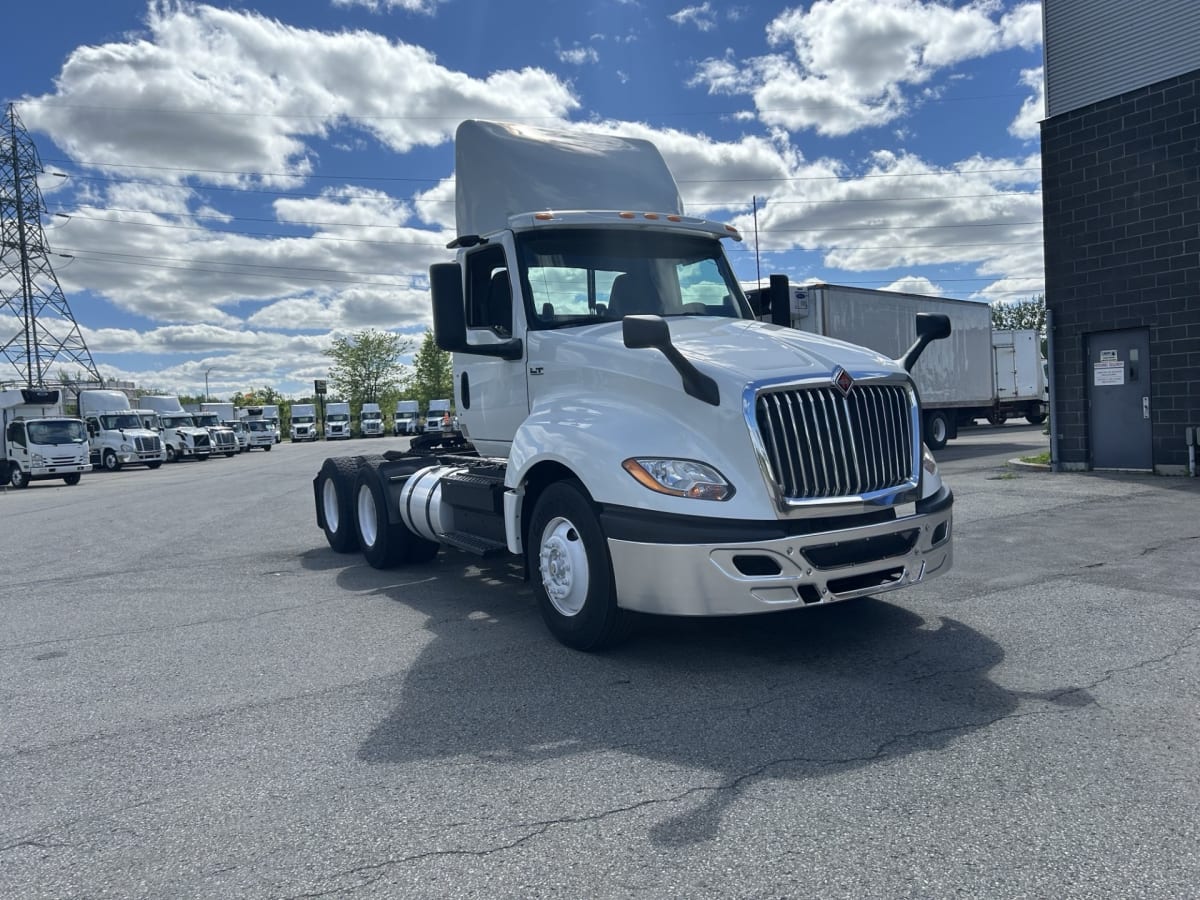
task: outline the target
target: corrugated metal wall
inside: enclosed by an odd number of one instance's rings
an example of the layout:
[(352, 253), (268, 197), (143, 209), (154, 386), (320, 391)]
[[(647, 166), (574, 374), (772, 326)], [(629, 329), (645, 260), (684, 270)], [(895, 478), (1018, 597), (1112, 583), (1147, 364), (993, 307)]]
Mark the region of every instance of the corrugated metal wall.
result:
[(1048, 118), (1172, 77), (1200, 69), (1200, 0), (1043, 0)]

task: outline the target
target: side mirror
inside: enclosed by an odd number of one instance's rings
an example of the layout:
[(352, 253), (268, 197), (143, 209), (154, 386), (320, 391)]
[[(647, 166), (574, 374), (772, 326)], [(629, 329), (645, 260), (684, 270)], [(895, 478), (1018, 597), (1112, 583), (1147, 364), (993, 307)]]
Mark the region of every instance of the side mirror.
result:
[(913, 367), (930, 342), (948, 337), (951, 333), (951, 323), (949, 318), (946, 314), (924, 313), (918, 313), (916, 317), (917, 339), (907, 352), (896, 361), (901, 363), (907, 371), (911, 372)]
[(512, 360), (523, 357), (523, 342), (518, 338), (491, 344), (467, 344), (464, 298), (461, 269), (457, 263), (440, 263), (430, 266), (430, 279), (433, 308), (434, 335), (437, 346), (444, 351), (496, 357)]
[(773, 324), (787, 327), (791, 327), (791, 291), (787, 275), (775, 274), (770, 276), (770, 306), (771, 320)]
[(668, 324), (663, 317), (655, 315), (627, 315), (622, 320), (622, 335), (625, 346), (631, 349), (653, 348), (662, 352), (680, 375), (685, 393), (713, 406), (719, 406), (719, 388), (714, 379), (698, 370), (672, 343)]

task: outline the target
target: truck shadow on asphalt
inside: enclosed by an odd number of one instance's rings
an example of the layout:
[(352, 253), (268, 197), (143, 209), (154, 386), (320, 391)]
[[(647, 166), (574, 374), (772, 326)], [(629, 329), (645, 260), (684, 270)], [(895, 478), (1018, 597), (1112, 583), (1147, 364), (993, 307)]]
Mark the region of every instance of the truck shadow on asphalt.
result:
[[(425, 613), (434, 638), (395, 684), (396, 706), (359, 747), (358, 757), (367, 763), (397, 765), (423, 760), (475, 757), (482, 766), (542, 767), (574, 804), (565, 822), (658, 803), (669, 815), (651, 828), (651, 842), (667, 847), (713, 841), (730, 808), (743, 796), (763, 795), (775, 781), (823, 778), (944, 747), (1005, 718), (1089, 705), (1092, 697), (1080, 688), (1035, 695), (1005, 690), (987, 676), (1005, 657), (998, 643), (954, 619), (927, 620), (895, 603), (872, 599), (761, 616), (714, 619), (643, 618), (629, 642), (604, 654), (581, 654), (558, 645), (541, 624), (531, 593), (513, 566), (479, 567), (465, 556), (444, 553), (432, 564), (399, 570), (411, 586), (397, 589), (395, 576), (354, 565), (337, 576), (342, 587), (362, 593), (377, 584), (381, 594)], [(436, 577), (438, 590), (414, 583)], [(520, 776), (555, 792), (534, 774)]]

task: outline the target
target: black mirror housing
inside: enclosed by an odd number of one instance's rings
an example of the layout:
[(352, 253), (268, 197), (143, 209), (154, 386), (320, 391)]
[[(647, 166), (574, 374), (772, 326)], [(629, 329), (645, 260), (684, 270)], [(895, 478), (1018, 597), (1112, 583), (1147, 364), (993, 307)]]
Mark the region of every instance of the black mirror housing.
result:
[(431, 291), (435, 343), (440, 349), (450, 352), (462, 351), (466, 346), (466, 327), (463, 288), (461, 270), (457, 263), (439, 263), (431, 266), (429, 272)]
[(781, 274), (772, 274), (770, 278), (770, 308), (771, 320), (773, 324), (786, 327), (791, 327), (791, 291), (788, 276)]

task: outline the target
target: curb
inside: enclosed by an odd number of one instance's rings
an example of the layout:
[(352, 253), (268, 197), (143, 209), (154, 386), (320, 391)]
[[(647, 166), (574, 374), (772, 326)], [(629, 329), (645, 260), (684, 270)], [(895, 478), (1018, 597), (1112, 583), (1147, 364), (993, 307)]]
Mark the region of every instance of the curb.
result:
[(1007, 461), (1008, 465), (1016, 467), (1049, 472), (1051, 468), (1049, 463), (1040, 463), (1028, 462), (1018, 458), (1014, 458)]

